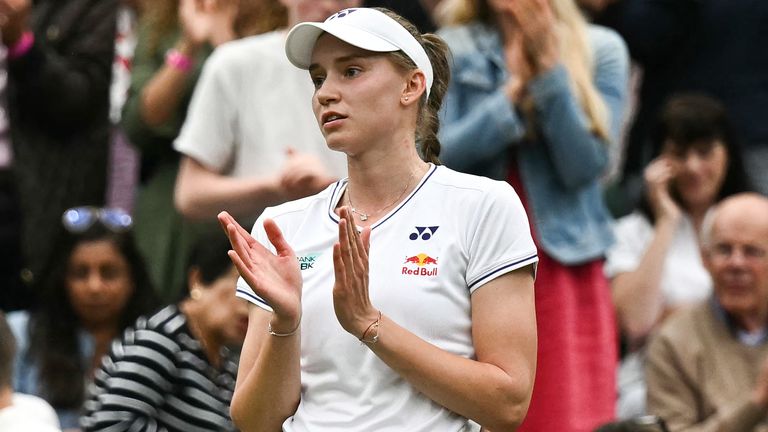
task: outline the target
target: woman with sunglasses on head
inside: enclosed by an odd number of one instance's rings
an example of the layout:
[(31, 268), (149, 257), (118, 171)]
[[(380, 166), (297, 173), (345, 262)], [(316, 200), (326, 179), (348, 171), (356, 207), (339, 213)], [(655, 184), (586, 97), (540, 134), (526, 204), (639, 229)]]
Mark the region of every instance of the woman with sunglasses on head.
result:
[(40, 296), (39, 306), (35, 310), (13, 313), (7, 316), (18, 342), (14, 387), (16, 391), (42, 396), (56, 409), (63, 429), (76, 429), (86, 387), (112, 340), (141, 315), (151, 312), (156, 306), (154, 294), (142, 259), (133, 242), (130, 216), (117, 209), (82, 207), (66, 211), (62, 219), (64, 228), (46, 270), (40, 277), (36, 290)]
[(85, 431), (119, 430), (196, 431), (233, 431), (234, 427), (229, 416), (229, 408), (237, 370), (237, 352), (242, 345), (248, 322), (247, 303), (231, 294), (239, 274), (226, 254), (230, 244), (223, 233), (216, 231), (200, 237), (193, 246), (187, 266), (186, 295), (177, 303), (166, 306), (152, 316), (140, 318), (111, 349), (89, 388), (89, 397), (81, 424)]
[(308, 70), (316, 89), (311, 103), (329, 148), (345, 153), (350, 175), (317, 195), (265, 210), (253, 229), (253, 238), (224, 211), (219, 217), (235, 249), (229, 253), (241, 275), (236, 294), (253, 303), (231, 412), (239, 428), (252, 431), (464, 431), (478, 428), (468, 418), (494, 431), (513, 431), (525, 415), (534, 383), (536, 334), (533, 301), (534, 270), (537, 257), (523, 208), (509, 184), (455, 172), (437, 164), (436, 116), (449, 76), (446, 46), (437, 36), (420, 34), (413, 25), (387, 10), (360, 8), (342, 10), (322, 23), (299, 23), (287, 37), (286, 52), (294, 65)]

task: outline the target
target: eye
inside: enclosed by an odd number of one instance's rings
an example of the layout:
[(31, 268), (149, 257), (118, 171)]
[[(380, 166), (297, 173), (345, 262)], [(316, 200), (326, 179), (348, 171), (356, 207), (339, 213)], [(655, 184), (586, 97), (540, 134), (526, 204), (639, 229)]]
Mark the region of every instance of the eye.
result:
[(354, 77), (360, 74), (361, 73), (361, 69), (357, 67), (349, 67), (345, 69), (344, 74), (345, 77)]
[(100, 269), (101, 276), (103, 280), (108, 281), (112, 281), (116, 279), (121, 275), (121, 271), (117, 266), (111, 265), (103, 265)]
[(744, 253), (747, 258), (756, 259), (760, 259), (766, 256), (766, 250), (757, 246), (745, 246)]
[(67, 275), (70, 279), (75, 280), (80, 280), (87, 279), (89, 273), (89, 269), (87, 266), (77, 265), (68, 269)]
[(320, 75), (312, 75), (311, 78), (313, 85), (316, 90), (320, 88), (322, 85), (325, 79), (325, 77)]

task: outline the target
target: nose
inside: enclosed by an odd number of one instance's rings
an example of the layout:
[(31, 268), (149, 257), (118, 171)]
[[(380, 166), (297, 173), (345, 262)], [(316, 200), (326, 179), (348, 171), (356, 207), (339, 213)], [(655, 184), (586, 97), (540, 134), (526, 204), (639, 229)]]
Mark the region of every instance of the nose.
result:
[(319, 104), (323, 106), (326, 106), (333, 102), (338, 101), (339, 97), (338, 91), (335, 88), (334, 84), (330, 78), (326, 78), (317, 90), (316, 89), (315, 96)]
[(692, 149), (687, 152), (683, 161), (683, 165), (684, 169), (690, 172), (698, 172), (702, 165), (702, 161), (701, 156), (697, 154), (697, 152)]
[(86, 282), (88, 291), (91, 295), (98, 294), (103, 290), (105, 286), (105, 282), (103, 278), (98, 271), (90, 272)]
[(728, 257), (728, 265), (731, 267), (741, 267), (745, 265), (747, 261), (746, 255), (743, 249), (739, 248), (734, 248)]

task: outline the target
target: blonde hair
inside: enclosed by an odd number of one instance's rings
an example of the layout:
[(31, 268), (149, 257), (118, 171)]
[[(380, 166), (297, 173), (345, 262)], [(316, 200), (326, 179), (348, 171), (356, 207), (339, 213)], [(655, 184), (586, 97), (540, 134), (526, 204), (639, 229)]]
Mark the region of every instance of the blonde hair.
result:
[[(562, 61), (568, 73), (570, 84), (587, 116), (592, 133), (607, 141), (610, 139), (609, 125), (609, 113), (605, 103), (593, 83), (592, 71), (594, 67), (594, 61), (587, 35), (587, 22), (578, 7), (573, 0), (548, 0), (557, 22), (557, 32), (560, 45), (559, 49)], [(436, 14), (439, 25), (458, 25), (479, 21), (494, 25), (492, 12), (486, 0), (443, 0), (438, 7)], [(524, 101), (524, 108), (532, 102)]]

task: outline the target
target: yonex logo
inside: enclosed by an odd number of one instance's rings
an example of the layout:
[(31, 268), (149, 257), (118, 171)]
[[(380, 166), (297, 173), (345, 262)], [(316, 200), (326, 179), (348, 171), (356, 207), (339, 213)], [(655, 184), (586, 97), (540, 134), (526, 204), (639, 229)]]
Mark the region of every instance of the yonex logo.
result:
[(411, 233), (409, 237), (410, 240), (416, 240), (420, 238), (425, 241), (430, 239), (435, 234), (439, 227), (440, 226), (423, 227), (415, 226), (416, 232)]
[(345, 9), (336, 13), (328, 18), (326, 21), (327, 22), (337, 18), (342, 18), (358, 10), (355, 8), (351, 8), (349, 9)]

